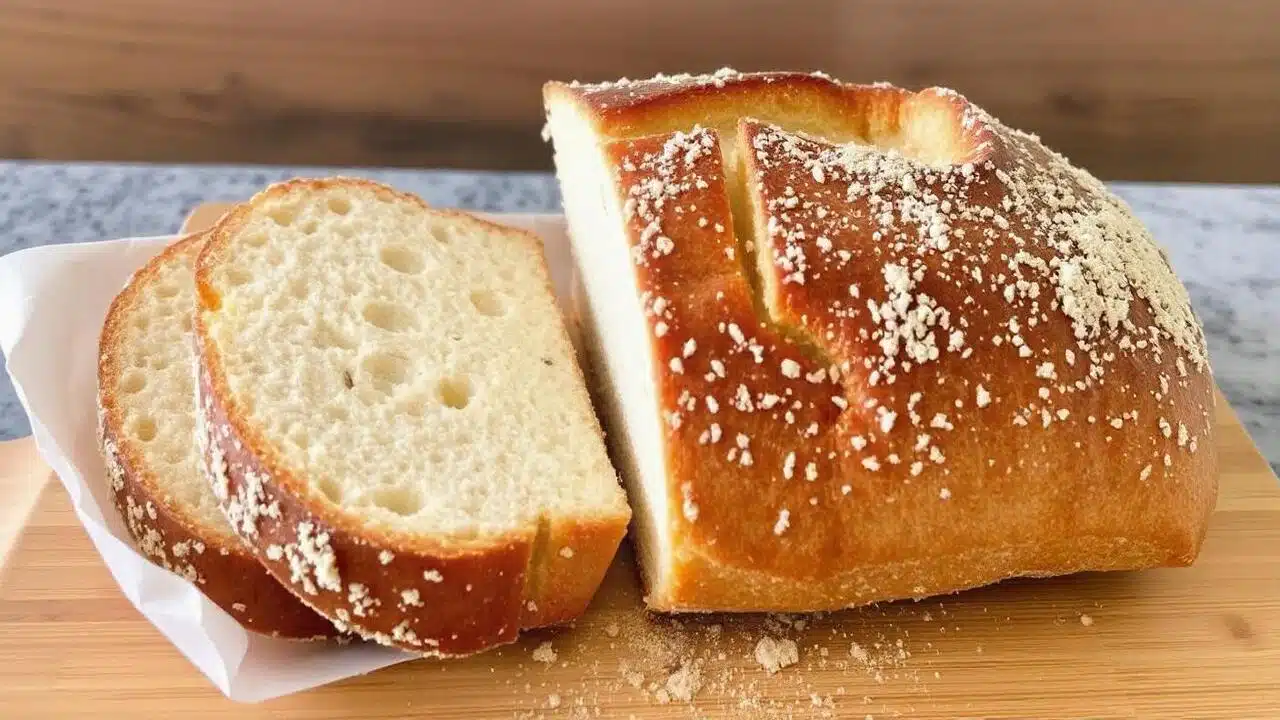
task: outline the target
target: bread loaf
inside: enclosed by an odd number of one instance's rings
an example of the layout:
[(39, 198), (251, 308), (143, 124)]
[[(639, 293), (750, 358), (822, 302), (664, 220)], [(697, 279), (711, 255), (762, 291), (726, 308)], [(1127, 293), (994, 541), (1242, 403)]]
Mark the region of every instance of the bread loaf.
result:
[(113, 500), (138, 548), (152, 561), (194, 583), (202, 593), (251, 631), (282, 637), (307, 639), (337, 635), (333, 625), (298, 601), (259, 564), (231, 530), (202, 474), (194, 433), (193, 349), (189, 337), (194, 299), (193, 266), (205, 236), (196, 233), (171, 244), (137, 272), (109, 308), (101, 335), (98, 374), (99, 438)]
[(1200, 325), (1160, 248), (1125, 204), (1088, 173), (949, 90), (846, 84), (819, 74), (725, 72), (544, 88), (549, 130), (585, 301), (584, 317), (605, 425), (632, 500), (649, 605), (665, 611), (809, 611), (947, 593), (1014, 577), (1186, 565), (1196, 558), (1217, 493), (1212, 380)]
[(435, 656), (462, 656), (514, 640), (520, 629), (565, 622), (584, 611), (625, 533), (629, 513), (554, 298), (537, 236), (455, 212), (428, 209), (418, 199), (363, 180), (334, 179), (276, 184), (229, 214), (213, 230), (196, 266), (199, 408), (214, 491), (234, 528), (272, 573), (337, 626), (381, 643)]

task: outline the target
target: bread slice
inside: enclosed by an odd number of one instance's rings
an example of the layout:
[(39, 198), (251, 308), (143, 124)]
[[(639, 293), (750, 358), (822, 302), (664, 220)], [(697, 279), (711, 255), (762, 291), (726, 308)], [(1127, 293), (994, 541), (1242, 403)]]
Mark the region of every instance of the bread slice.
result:
[(624, 534), (630, 515), (555, 300), (537, 236), (457, 212), (429, 209), (416, 198), (373, 183), (338, 178), (294, 181), (270, 187), (224, 218), (214, 230), (197, 263), (200, 415), (216, 494), (235, 528), (273, 573), (335, 624), (378, 642), (434, 656), (460, 656), (512, 641), (522, 629), (565, 622), (585, 610)]
[(666, 611), (811, 611), (946, 593), (1010, 578), (1190, 564), (1198, 554), (1217, 493), (1212, 379), (1202, 333), (1184, 290), (1146, 229), (1103, 184), (1027, 134), (1008, 128), (952, 90), (847, 84), (819, 74), (722, 72), (595, 84), (549, 83), (544, 95), (568, 224), (584, 292), (584, 328), (606, 428), (632, 500), (649, 606)]
[(189, 335), (195, 297), (193, 275), (195, 259), (204, 240), (203, 234), (191, 234), (170, 245), (137, 272), (110, 306), (101, 335), (98, 374), (99, 437), (113, 499), (139, 549), (152, 561), (196, 584), (206, 596), (251, 631), (287, 638), (320, 638), (338, 635), (332, 624), (305, 606), (264, 570), (232, 530), (218, 505), (200, 467), (202, 460), (195, 444), (193, 350)]

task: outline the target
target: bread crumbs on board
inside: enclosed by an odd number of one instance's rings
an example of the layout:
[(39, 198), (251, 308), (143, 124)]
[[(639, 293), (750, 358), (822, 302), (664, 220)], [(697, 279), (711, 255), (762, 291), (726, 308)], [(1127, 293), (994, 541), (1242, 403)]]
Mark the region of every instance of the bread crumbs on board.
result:
[[(837, 613), (714, 616), (678, 618), (641, 612), (611, 613), (607, 620), (586, 621), (556, 636), (555, 644), (575, 649), (573, 653), (558, 652), (549, 669), (566, 668), (564, 672), (533, 673), (525, 662), (504, 683), (528, 702), (517, 718), (606, 716), (610, 708), (638, 701), (653, 706), (685, 706), (693, 718), (711, 707), (725, 707), (731, 717), (779, 719), (861, 717), (870, 709), (876, 717), (901, 717), (929, 698), (929, 684), (943, 676), (932, 665), (939, 650), (924, 632), (943, 629), (968, 651), (973, 648), (962, 640), (953, 612), (939, 600), (920, 604), (876, 606)], [(528, 642), (526, 653), (542, 654), (552, 645), (546, 635)], [(550, 696), (559, 698), (558, 706), (551, 708)], [(598, 645), (608, 646), (609, 652), (596, 652)], [(642, 705), (636, 710), (638, 718), (646, 715)]]
[(557, 654), (550, 641), (545, 641), (538, 646), (532, 653), (532, 659), (537, 662), (543, 663), (549, 665), (553, 663), (557, 660)]
[(758, 641), (754, 650), (755, 661), (770, 674), (776, 673), (780, 670), (795, 664), (799, 661), (799, 653), (796, 643), (792, 640), (784, 638), (780, 639), (769, 636), (765, 636)]

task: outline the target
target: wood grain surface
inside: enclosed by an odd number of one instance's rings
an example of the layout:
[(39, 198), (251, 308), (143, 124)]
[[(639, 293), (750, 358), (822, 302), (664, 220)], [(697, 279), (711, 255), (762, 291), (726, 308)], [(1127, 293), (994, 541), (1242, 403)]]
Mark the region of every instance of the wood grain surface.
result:
[(886, 80), (911, 87), (939, 84), (955, 87), (1011, 124), (1041, 134), (1052, 145), (1107, 180), (1280, 181), (1280, 5), (1270, 0), (1077, 0), (1067, 3), (1008, 0), (805, 0), (516, 1), (498, 4), (433, 0), (393, 0), (288, 2), (248, 0), (119, 0), (99, 4), (78, 0), (3, 0), (0, 15), (0, 156), (63, 159), (345, 164), (518, 169), (549, 168), (550, 152), (537, 136), (541, 121), (539, 85), (549, 79), (596, 80), (733, 66), (743, 69), (821, 69), (852, 81)]
[[(1280, 718), (1280, 486), (1221, 395), (1218, 406), (1221, 495), (1201, 557), (1193, 567), (1012, 582), (944, 598), (810, 617), (715, 616), (681, 621), (642, 612), (635, 567), (625, 546), (587, 615), (571, 628), (534, 633), (515, 646), (459, 662), (416, 661), (260, 705), (238, 705), (222, 697), (123, 597), (82, 530), (59, 483), (43, 483), (49, 471), (32, 462), (22, 466), (44, 489), (0, 576), (0, 718), (118, 717), (480, 718), (903, 717), (936, 718)], [(771, 676), (753, 658), (756, 643), (765, 636), (795, 640), (799, 662)], [(679, 692), (692, 667), (701, 685), (692, 702), (663, 700)], [(533, 652), (543, 641), (553, 644), (555, 662), (535, 661)], [(207, 222), (221, 210), (197, 212), (195, 221)], [(0, 475), (18, 473), (11, 462)]]

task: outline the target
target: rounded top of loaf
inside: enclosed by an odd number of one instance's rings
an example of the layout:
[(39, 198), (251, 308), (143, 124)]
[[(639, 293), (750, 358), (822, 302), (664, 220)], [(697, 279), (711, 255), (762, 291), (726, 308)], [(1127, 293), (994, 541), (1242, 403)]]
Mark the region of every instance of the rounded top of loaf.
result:
[(1214, 397), (1203, 332), (1162, 249), (1119, 197), (1030, 134), (1009, 128), (953, 90), (846, 84), (819, 74), (720, 72), (710, 75), (586, 85), (549, 84), (544, 91), (551, 114), (573, 115), (595, 133), (611, 166), (650, 327), (680, 528), (711, 560), (775, 575), (832, 576), (852, 567), (900, 562), (936, 546), (970, 551), (976, 542), (1002, 548), (1052, 527), (1065, 535), (1103, 533), (1112, 502), (1134, 515), (1130, 540), (1156, 554), (1195, 555), (1217, 483), (1211, 438)]

